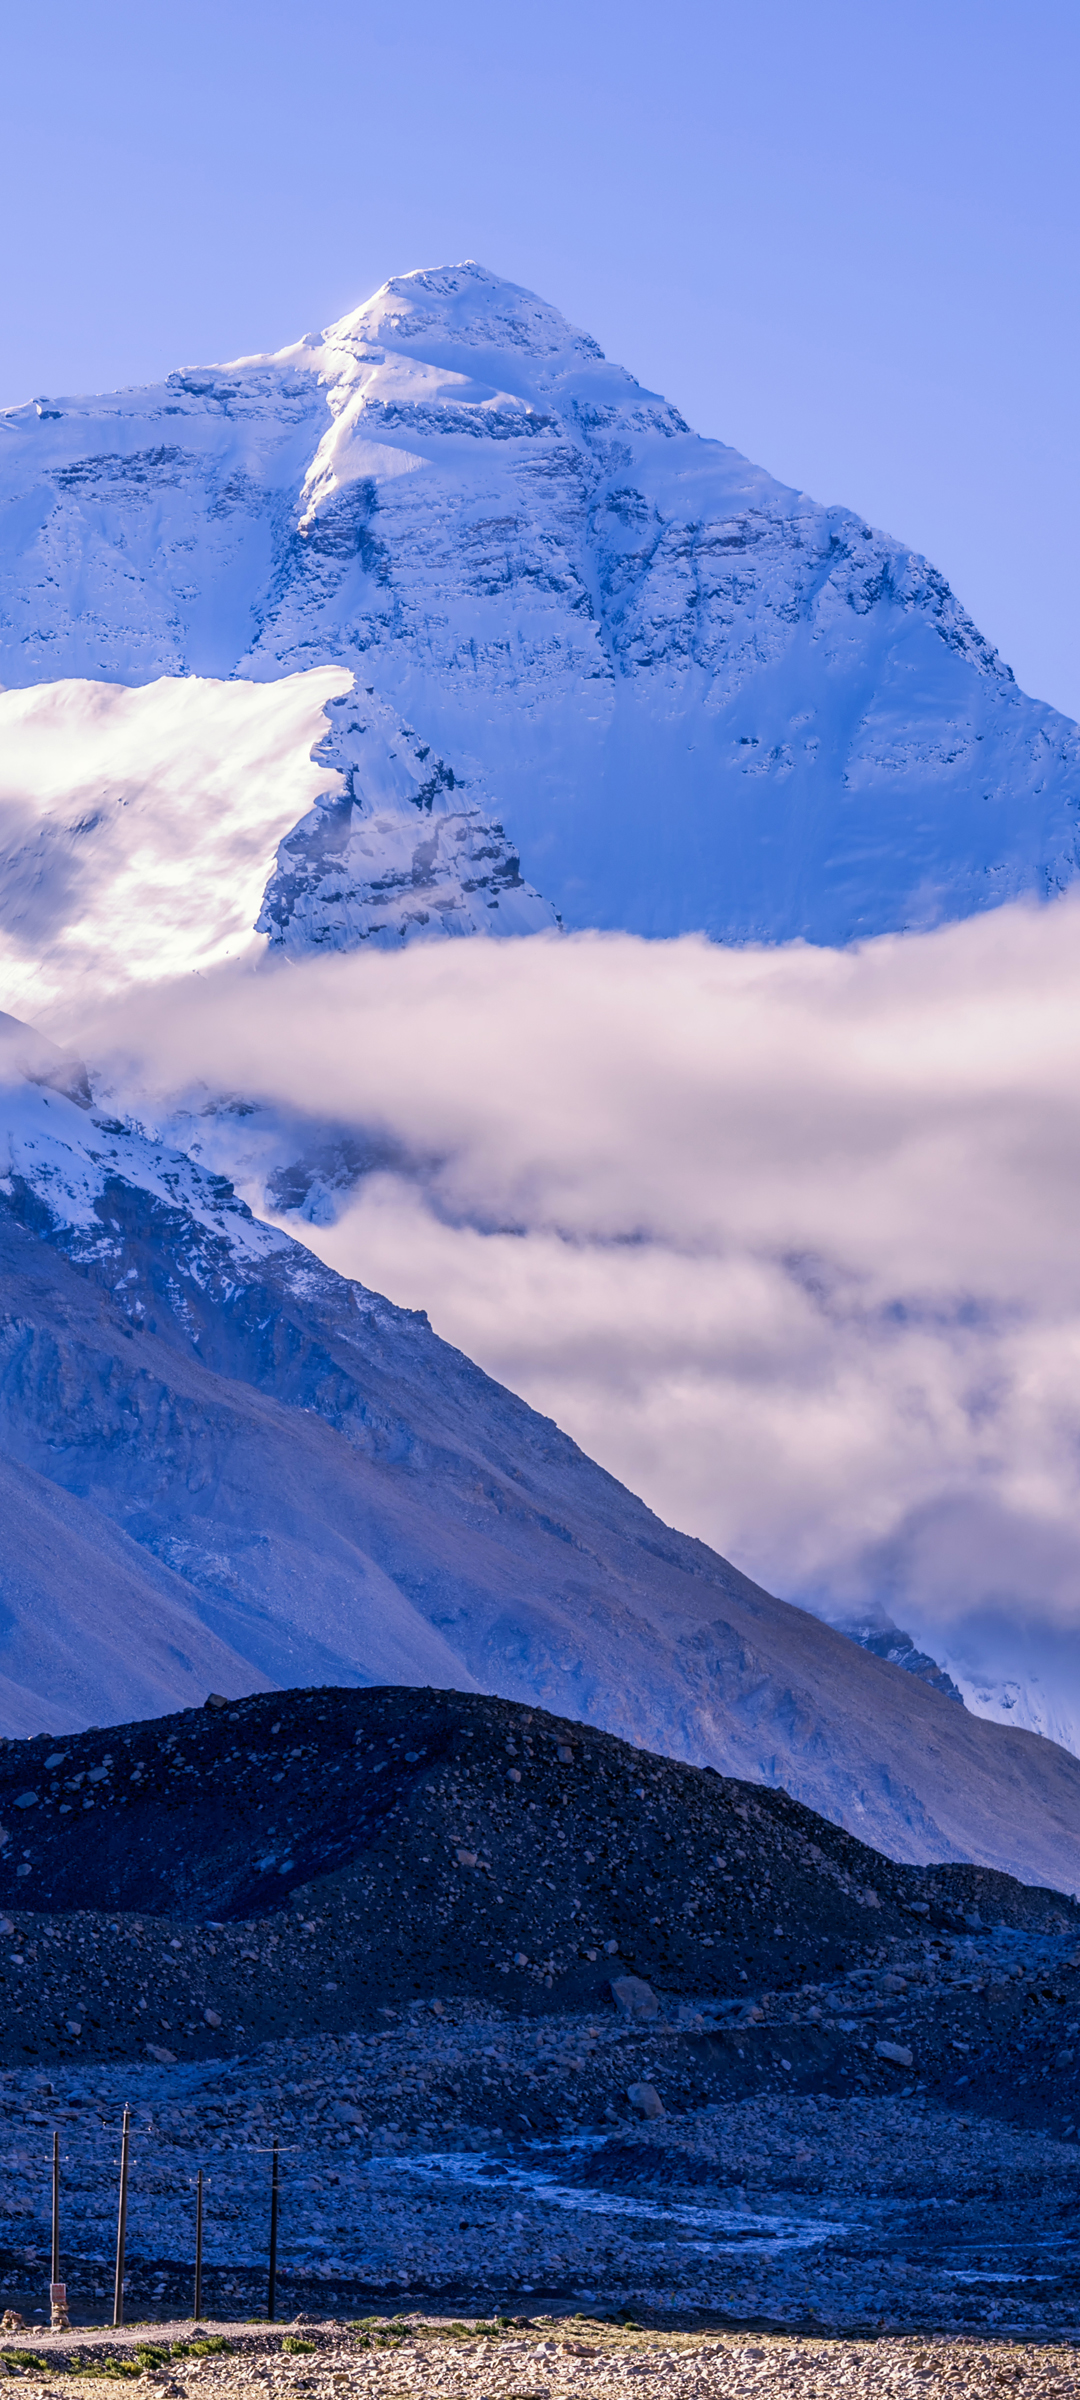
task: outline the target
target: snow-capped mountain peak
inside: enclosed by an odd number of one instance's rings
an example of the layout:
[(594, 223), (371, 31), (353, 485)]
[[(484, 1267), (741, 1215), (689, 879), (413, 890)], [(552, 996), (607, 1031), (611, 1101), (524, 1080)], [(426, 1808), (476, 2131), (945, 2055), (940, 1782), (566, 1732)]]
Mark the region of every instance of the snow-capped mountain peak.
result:
[[(448, 762), (486, 818), (501, 825), (522, 877), (570, 926), (831, 942), (963, 916), (1024, 893), (1045, 898), (1074, 880), (1080, 857), (1080, 747), (1074, 726), (1023, 694), (941, 576), (920, 557), (841, 507), (822, 508), (716, 440), (704, 440), (545, 301), (470, 261), (394, 278), (333, 326), (280, 352), (172, 375), (162, 385), (98, 400), (39, 402), (0, 415), (0, 679), (14, 686), (78, 676), (138, 685), (166, 676), (273, 683), (295, 673), (343, 668)], [(446, 928), (462, 923), (463, 875)]]
[[(421, 470), (429, 463), (421, 451), (404, 446), (408, 432), (506, 440), (556, 433), (564, 419), (584, 443), (602, 427), (686, 433), (686, 425), (660, 397), (643, 391), (626, 369), (608, 363), (598, 345), (538, 297), (467, 260), (458, 266), (395, 278), (304, 348), (317, 365), (331, 419), (304, 479), (299, 530), (309, 532), (321, 508), (349, 484), (369, 477), (374, 482)], [(299, 355), (295, 347), (279, 355), (290, 362)]]
[[(452, 265), (391, 277), (371, 298), (333, 324), (322, 336), (325, 345), (362, 351), (380, 348), (401, 354), (403, 344), (439, 366), (449, 363), (450, 353), (511, 355), (528, 371), (549, 382), (553, 376), (589, 364), (607, 365), (599, 345), (586, 333), (571, 325), (553, 305), (470, 259)], [(628, 384), (632, 380), (622, 369), (615, 370)]]

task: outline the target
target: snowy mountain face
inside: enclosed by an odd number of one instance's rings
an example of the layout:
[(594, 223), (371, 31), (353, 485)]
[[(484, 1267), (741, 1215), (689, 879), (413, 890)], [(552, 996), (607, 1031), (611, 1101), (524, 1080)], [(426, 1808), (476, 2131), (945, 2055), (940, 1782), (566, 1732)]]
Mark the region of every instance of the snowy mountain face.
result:
[(554, 927), (554, 912), (525, 882), (502, 826), (471, 803), (452, 769), (367, 690), (330, 701), (331, 731), (316, 749), (316, 760), (333, 770), (341, 796), (328, 792), (279, 846), (255, 928), (269, 937), (269, 949), (293, 956), (358, 948), (367, 941), (385, 949), (409, 940), (496, 932), (526, 934)]
[(0, 1576), (0, 1722), (14, 1732), (57, 1732), (194, 1703), (209, 1687), (234, 1695), (277, 1685), (394, 1683), (492, 1691), (594, 1723), (654, 1749), (777, 1785), (901, 1859), (969, 1859), (1072, 1890), (1080, 1829), (1080, 1761), (1038, 1737), (976, 1719), (940, 1692), (756, 1586), (704, 1545), (672, 1531), (557, 1429), (436, 1337), (425, 1320), (330, 1272), (284, 1234), (253, 1219), (222, 1177), (105, 1115), (88, 1100), (78, 1063), (10, 1024), (0, 1030), (0, 1494), (5, 1530)]
[(828, 943), (968, 914), (1023, 893), (1051, 895), (1077, 875), (1080, 751), (1075, 727), (1022, 694), (934, 569), (842, 508), (817, 506), (716, 441), (704, 440), (543, 302), (472, 264), (397, 278), (340, 323), (287, 349), (98, 400), (38, 401), (0, 416), (0, 679), (14, 688), (69, 679), (145, 686), (163, 677), (270, 683), (314, 669), (348, 669), (355, 679), (323, 748), (331, 805), (287, 840), (261, 909), (263, 931), (288, 947), (467, 930), (529, 930), (553, 920), (662, 935), (699, 927), (724, 940), (807, 938)]
[(954, 1640), (948, 1669), (966, 1706), (980, 1716), (1005, 1726), (1020, 1727), (1045, 1738), (1080, 1756), (1080, 1706), (1076, 1700), (1075, 1633), (1071, 1626), (1034, 1628), (1021, 1619), (999, 1633), (992, 1652), (993, 1664), (971, 1662), (969, 1636), (962, 1646)]
[[(1037, 1633), (1020, 1619), (994, 1628), (994, 1647), (1000, 1664), (996, 1672), (974, 1665), (966, 1652), (972, 1632), (963, 1628), (958, 1645), (956, 1630), (942, 1630), (943, 1663), (918, 1647), (908, 1633), (894, 1625), (880, 1609), (860, 1619), (834, 1618), (839, 1630), (878, 1657), (900, 1667), (982, 1717), (1002, 1725), (1020, 1727), (1080, 1755), (1080, 1714), (1074, 1696), (1075, 1637), (1070, 1628), (1039, 1625)], [(976, 1622), (975, 1633), (986, 1637), (986, 1627)]]
[[(841, 1630), (874, 1655), (900, 1667), (964, 1706), (964, 1696), (952, 1678), (929, 1653), (919, 1649), (909, 1634), (891, 1624), (884, 1624), (873, 1617), (860, 1621), (842, 1623)], [(991, 1713), (980, 1707), (978, 1714)], [(1028, 1729), (1043, 1731), (1043, 1727)]]
[(521, 933), (554, 928), (555, 914), (526, 884), (500, 823), (480, 811), (448, 765), (370, 694), (355, 695), (349, 673), (325, 666), (266, 685), (173, 677), (136, 689), (79, 680), (0, 693), (0, 997), (28, 1014), (110, 995), (164, 976), (328, 948), (383, 947), (446, 933)]

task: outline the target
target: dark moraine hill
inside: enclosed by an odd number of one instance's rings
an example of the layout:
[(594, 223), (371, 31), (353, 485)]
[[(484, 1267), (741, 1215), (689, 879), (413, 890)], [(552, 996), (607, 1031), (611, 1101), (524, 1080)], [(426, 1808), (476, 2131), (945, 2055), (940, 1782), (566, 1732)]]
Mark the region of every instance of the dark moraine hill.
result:
[(56, 1741), (44, 1736), (0, 1746), (0, 1893), (12, 1942), (0, 1964), (5, 2053), (219, 2049), (257, 2036), (350, 2030), (411, 1998), (473, 1998), (518, 2013), (611, 2005), (611, 1982), (633, 1974), (667, 1997), (791, 1989), (883, 1957), (898, 1940), (979, 1920), (1080, 1937), (1077, 1903), (974, 1867), (911, 1868), (886, 1859), (780, 1792), (652, 1755), (591, 1727), (486, 1696), (391, 1687), (280, 1692)]

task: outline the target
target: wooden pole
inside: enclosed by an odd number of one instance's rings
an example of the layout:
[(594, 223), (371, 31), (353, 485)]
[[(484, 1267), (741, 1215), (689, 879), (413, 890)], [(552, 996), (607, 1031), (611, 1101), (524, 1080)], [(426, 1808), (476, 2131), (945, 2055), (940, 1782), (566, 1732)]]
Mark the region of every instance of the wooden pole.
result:
[(51, 2258), (50, 2303), (50, 2331), (67, 2330), (69, 2323), (66, 2287), (60, 2280), (59, 2217), (59, 2134), (54, 2130), (52, 2162)]
[(130, 2111), (126, 2105), (123, 2112), (121, 2155), (119, 2206), (117, 2235), (113, 2325), (116, 2329), (124, 2323), (124, 2268), (129, 2158), (129, 2133)]
[(196, 2321), (200, 2318), (202, 2309), (202, 2265), (203, 2243), (203, 2171), (200, 2167), (197, 2178), (195, 2257), (194, 2296), (194, 2317)]
[(279, 2165), (278, 2142), (275, 2138), (272, 2150), (272, 2167), (268, 2299), (268, 2320), (273, 2321), (275, 2317), (276, 2299), (278, 2214), (279, 2198)]

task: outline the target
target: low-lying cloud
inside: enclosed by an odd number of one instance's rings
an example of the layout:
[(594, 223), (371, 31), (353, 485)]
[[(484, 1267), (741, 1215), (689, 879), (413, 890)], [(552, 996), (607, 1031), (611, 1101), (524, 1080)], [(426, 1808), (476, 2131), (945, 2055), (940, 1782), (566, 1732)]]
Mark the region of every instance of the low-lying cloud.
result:
[(980, 1688), (1042, 1667), (1046, 1724), (1080, 1732), (1080, 1510), (1080, 902), (1009, 908), (926, 935), (883, 939), (854, 952), (722, 950), (694, 938), (661, 945), (615, 935), (454, 944), (201, 979), (142, 994), (137, 1022), (113, 1014), (75, 1031), (123, 1091), (242, 1095), (260, 1114), (172, 1120), (239, 1173), (254, 1204), (263, 1207), (267, 1174), (332, 1129), (367, 1172), (333, 1199), (328, 1166), (309, 1223), (287, 1220), (331, 1264), (430, 1314), (436, 1329), (558, 1421), (668, 1519), (712, 1542), (774, 1589), (835, 1614), (882, 1606)]

